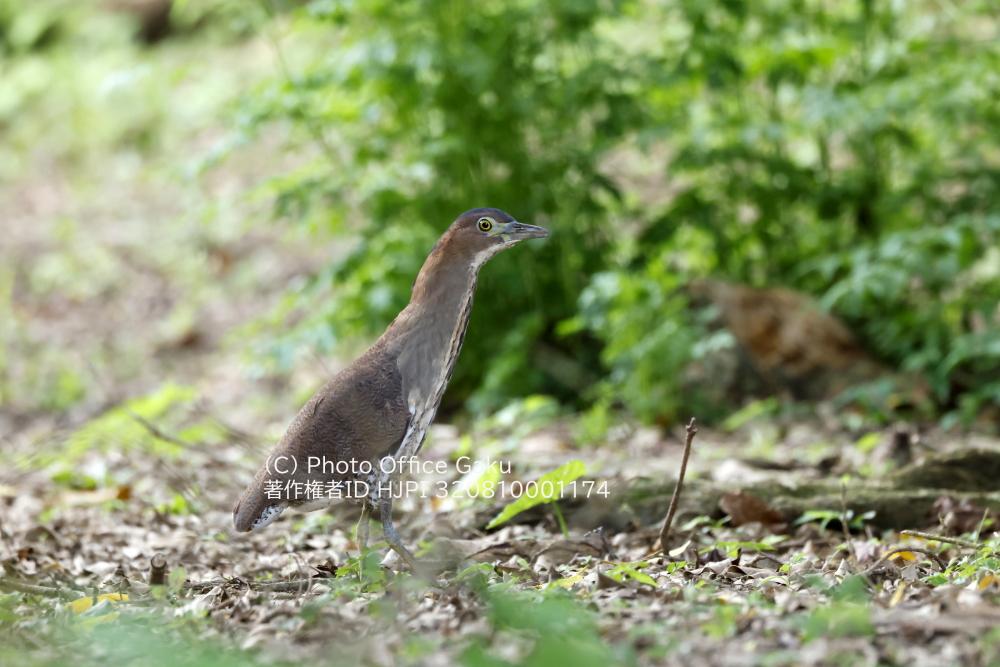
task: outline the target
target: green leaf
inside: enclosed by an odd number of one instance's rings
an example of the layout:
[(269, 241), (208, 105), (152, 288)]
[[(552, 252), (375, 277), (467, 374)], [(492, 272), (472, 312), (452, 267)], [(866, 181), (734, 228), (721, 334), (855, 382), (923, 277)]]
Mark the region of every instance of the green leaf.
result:
[(854, 446), (857, 450), (863, 453), (870, 453), (881, 441), (883, 436), (881, 432), (872, 432), (866, 434), (857, 440)]
[(186, 582), (186, 572), (183, 567), (177, 567), (168, 575), (168, 586), (175, 594), (179, 594), (183, 588), (183, 587)]
[(516, 515), (539, 504), (548, 503), (558, 500), (565, 485), (586, 474), (586, 465), (578, 460), (573, 460), (540, 477), (535, 487), (537, 491), (533, 498), (529, 496), (527, 490), (518, 499), (507, 505), (501, 513), (488, 525), (487, 530), (495, 527), (507, 521)]
[(779, 408), (779, 403), (777, 399), (773, 397), (752, 402), (740, 410), (728, 417), (722, 424), (723, 428), (728, 431), (733, 431), (749, 421), (761, 416), (772, 414)]
[[(628, 563), (621, 563), (608, 571), (607, 575), (619, 581), (623, 581), (623, 575), (627, 575), (630, 578), (645, 584), (647, 584), (656, 588), (657, 584), (650, 576), (637, 570)], [(636, 564), (642, 566), (648, 565), (648, 563)]]
[(931, 586), (938, 586), (943, 585), (948, 583), (948, 577), (942, 574), (936, 574), (930, 576), (923, 579), (924, 582)]
[(707, 553), (715, 549), (726, 552), (729, 557), (734, 557), (738, 549), (745, 549), (753, 551), (760, 551), (773, 550), (776, 548), (769, 543), (763, 542), (721, 541), (712, 546), (704, 548), (698, 553)]
[(865, 606), (857, 604), (833, 603), (828, 606), (816, 608), (811, 615), (800, 623), (803, 633), (802, 641), (807, 642), (823, 637), (841, 638), (846, 637), (866, 637), (874, 635), (875, 627), (871, 620), (871, 613)]

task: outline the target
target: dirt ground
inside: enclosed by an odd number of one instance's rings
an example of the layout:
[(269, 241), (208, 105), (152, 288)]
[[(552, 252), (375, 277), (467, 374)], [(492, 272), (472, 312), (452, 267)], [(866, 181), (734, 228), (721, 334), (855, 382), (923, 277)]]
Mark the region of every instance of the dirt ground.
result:
[[(613, 519), (607, 498), (564, 502), (570, 538), (563, 537), (551, 510), (494, 531), (482, 530), (504, 503), (462, 499), (451, 483), (462, 480), (458, 455), (468, 443), (452, 426), (436, 426), (425, 459), (444, 462), (446, 474), (410, 477), (431, 489), (427, 498), (411, 497), (399, 503), (396, 522), (432, 572), (428, 580), (409, 576), (379, 544), (368, 561), (359, 561), (353, 533), (359, 512), (349, 504), (305, 515), (289, 513), (260, 533), (235, 534), (230, 509), (258, 462), (263, 443), (229, 441), (205, 447), (161, 442), (154, 447), (83, 452), (74, 468), (119, 482), (87, 490), (70, 488), (54, 467), (3, 474), (3, 607), (8, 664), (34, 664), (77, 656), (133, 661), (154, 659), (142, 646), (157, 641), (200, 665), (216, 646), (250, 649), (240, 660), (345, 664), (695, 664), (853, 664), (986, 665), (995, 658), (998, 583), (993, 547), (974, 549), (874, 531), (858, 518), (847, 541), (835, 512), (789, 527), (764, 504), (736, 494), (725, 501), (730, 518), (692, 517), (682, 509), (667, 553), (653, 549), (659, 526)], [(585, 461), (589, 477), (619, 493), (639, 476), (667, 481), (679, 465), (680, 439), (649, 429), (628, 430), (597, 446), (575, 447), (570, 422), (559, 420), (526, 435), (500, 423), (472, 434), (471, 459), (510, 462), (506, 481), (528, 480), (566, 460)], [(792, 473), (763, 470), (742, 454), (768, 425), (728, 434), (703, 430), (695, 448), (690, 484), (714, 478), (737, 490), (741, 479), (783, 476), (786, 483)], [(796, 474), (805, 481), (823, 475), (806, 452), (820, 450), (786, 441), (773, 447), (780, 461), (802, 464)], [(957, 496), (944, 526), (920, 525), (944, 532), (976, 531), (983, 508), (958, 508)], [(797, 424), (798, 437), (830, 438), (821, 453), (850, 454), (855, 445), (815, 424)], [(130, 599), (78, 614), (62, 610), (62, 604), (124, 589)], [(162, 553), (170, 577), (163, 593), (149, 593), (150, 561)], [(451, 497), (435, 498), (437, 482), (448, 481)], [(593, 532), (594, 508), (605, 530)]]

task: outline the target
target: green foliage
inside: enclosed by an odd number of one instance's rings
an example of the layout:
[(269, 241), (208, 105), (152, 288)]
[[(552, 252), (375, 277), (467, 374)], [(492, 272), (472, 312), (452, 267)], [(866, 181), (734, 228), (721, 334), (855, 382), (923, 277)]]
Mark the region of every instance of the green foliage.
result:
[(843, 637), (863, 637), (875, 635), (875, 629), (868, 609), (859, 605), (835, 604), (828, 607), (820, 608), (813, 612), (809, 618), (802, 624), (803, 634), (803, 641), (808, 642), (820, 637), (838, 638)]
[(872, 247), (864, 247), (825, 259), (820, 272), (835, 279), (824, 300), (848, 319), (864, 322), (873, 351), (897, 361), (903, 369), (923, 371), (939, 399), (946, 400), (953, 383), (971, 391), (977, 400), (996, 400), (1000, 386), (994, 375), (1000, 355), (1000, 344), (995, 313), (1000, 294), (1000, 215), (982, 217), (960, 214), (941, 227), (921, 228), (888, 234)]
[(779, 409), (779, 403), (777, 399), (773, 397), (752, 402), (728, 417), (721, 424), (722, 428), (728, 431), (733, 431), (739, 428), (746, 423), (751, 421), (759, 417), (773, 414)]
[(866, 604), (870, 596), (868, 592), (866, 579), (861, 576), (852, 576), (844, 579), (842, 583), (830, 590), (831, 601), (829, 605), (818, 607), (808, 617), (801, 620), (800, 624), (803, 634), (803, 641), (808, 642), (821, 637), (837, 638), (842, 637), (863, 637), (875, 635), (875, 627), (871, 619), (871, 612)]
[(738, 618), (740, 609), (734, 605), (722, 604), (715, 608), (714, 619), (702, 625), (702, 629), (710, 636), (718, 638), (727, 638), (735, 636), (738, 630)]
[(171, 634), (167, 636), (158, 626), (157, 619), (149, 613), (134, 617), (124, 616), (113, 623), (88, 627), (82, 624), (73, 629), (65, 629), (58, 636), (60, 640), (45, 656), (28, 652), (13, 644), (0, 646), (0, 661), (12, 667), (60, 666), (72, 662), (105, 662), (109, 664), (132, 665), (200, 667), (231, 667), (261, 664), (294, 664), (258, 657), (258, 651), (247, 651), (221, 643), (217, 638), (206, 640), (198, 636), (197, 629), (178, 624), (169, 627)]
[[(149, 370), (172, 343), (199, 328), (200, 308), (238, 280), (241, 295), (258, 272), (239, 266), (223, 281), (209, 262), (209, 252), (242, 235), (248, 225), (246, 210), (235, 211), (203, 182), (183, 182), (182, 177), (196, 172), (188, 164), (220, 121), (220, 111), (253, 81), (259, 67), (241, 46), (218, 38), (234, 36), (225, 17), (254, 18), (254, 4), (227, 0), (175, 1), (172, 19), (179, 32), (152, 49), (135, 38), (139, 20), (124, 8), (148, 3), (59, 0), (0, 0), (0, 178), (6, 186), (0, 234), (0, 406), (10, 414), (35, 416), (44, 410), (71, 427), (105, 403), (122, 383), (157, 376)], [(145, 310), (131, 300), (144, 291), (133, 281), (136, 274), (157, 284), (155, 299), (164, 298), (171, 312), (145, 321), (150, 329), (111, 325)]]
[[(560, 592), (541, 595), (533, 595), (510, 591), (505, 592), (489, 590), (483, 592), (490, 605), (489, 621), (494, 630), (489, 640), (481, 639), (471, 644), (461, 656), (461, 663), (472, 667), (498, 667), (510, 665), (537, 666), (574, 666), (624, 664), (635, 664), (630, 656), (618, 655), (602, 642), (593, 616), (576, 604), (572, 597)], [(502, 653), (496, 650), (504, 644), (491, 638), (507, 634), (527, 643), (526, 649), (511, 662), (509, 650)]]
[[(332, 43), (325, 56), (251, 97), (244, 116), (248, 131), (274, 119), (291, 120), (324, 155), (274, 186), (279, 212), (319, 228), (360, 235), (360, 242), (286, 305), (309, 312), (292, 336), (278, 343), (286, 349), (304, 340), (321, 348), (377, 334), (406, 303), (410, 282), (436, 237), (460, 211), (488, 204), (552, 228), (552, 238), (503, 254), (484, 269), (480, 292), (449, 400), (476, 409), (496, 408), (510, 397), (535, 392), (626, 406), (645, 419), (670, 418), (699, 398), (684, 387), (687, 362), (733, 341), (708, 336), (701, 315), (688, 306), (682, 288), (694, 278), (721, 278), (758, 286), (785, 285), (811, 292), (848, 321), (877, 356), (898, 368), (926, 373), (940, 405), (963, 393), (960, 417), (1000, 398), (998, 299), (1000, 295), (1000, 173), (995, 163), (999, 122), (993, 84), (1000, 58), (996, 40), (968, 37), (990, 21), (988, 2), (966, 2), (947, 15), (917, 2), (773, 2), (562, 3), (525, 0), (490, 3), (381, 2), (360, 4), (316, 0), (295, 14), (297, 31), (328, 31)], [(601, 160), (633, 139), (654, 153), (668, 153), (667, 196), (648, 200), (603, 176)]]
[(531, 395), (511, 402), (503, 408), (485, 418), (476, 421), (472, 428), (476, 434), (499, 433), (516, 443), (533, 432), (550, 425), (562, 412), (559, 403), (549, 396), (539, 395)]
[(51, 150), (61, 157), (79, 160), (95, 157), (108, 158), (107, 151), (126, 147), (147, 150), (155, 146), (168, 106), (152, 70), (138, 55), (126, 15), (95, 11), (85, 3), (60, 1), (4, 0), (0, 4), (0, 127), (4, 140), (0, 146), (0, 173), (6, 176), (17, 175), (31, 150)]
[[(678, 381), (691, 357), (701, 331), (690, 321), (686, 299), (676, 292), (681, 283), (677, 274), (669, 270), (665, 262), (650, 263), (641, 273), (606, 272), (595, 275), (580, 297), (578, 316), (563, 323), (559, 331), (565, 335), (587, 329), (607, 342), (600, 356), (609, 372), (606, 379), (597, 387), (600, 393), (622, 401), (641, 417), (648, 420), (660, 416), (674, 417), (681, 400), (682, 382)], [(664, 378), (674, 378), (667, 383)]]
[(978, 551), (951, 560), (944, 571), (924, 577), (924, 581), (935, 586), (947, 584), (951, 584), (962, 587), (966, 587), (975, 582), (982, 584), (985, 577), (994, 576), (996, 572), (1000, 570), (1000, 557), (997, 550), (998, 545), (997, 538), (989, 539)]
[(180, 594), (187, 579), (186, 572), (183, 567), (178, 567), (171, 571), (168, 577), (168, 586), (172, 592), (176, 595)]
[(640, 235), (637, 254), (650, 264), (660, 264), (663, 248), (675, 248), (686, 226), (695, 225), (711, 237), (707, 249), (713, 276), (760, 286), (783, 284), (813, 292), (850, 323), (876, 355), (900, 368), (925, 372), (941, 401), (947, 402), (950, 390), (970, 391), (981, 401), (995, 398), (995, 347), (1000, 340), (996, 309), (997, 224), (1000, 180), (995, 160), (998, 115), (989, 91), (1000, 55), (995, 41), (965, 38), (988, 9), (986, 3), (966, 3), (948, 18), (916, 2), (870, 2), (829, 5), (820, 2), (780, 3), (676, 2), (662, 6), (673, 30), (661, 32), (669, 74), (649, 89), (655, 128), (668, 134), (673, 157), (669, 172), (684, 188)]
[(647, 562), (638, 562), (636, 563), (621, 563), (606, 572), (607, 576), (618, 581), (625, 581), (626, 577), (629, 579), (652, 586), (656, 589), (657, 583), (648, 575), (639, 571), (638, 568), (649, 566)]
[(725, 554), (730, 558), (737, 558), (741, 550), (760, 551), (775, 550), (773, 539), (763, 542), (725, 541), (716, 542), (713, 546), (702, 549), (699, 553), (707, 553), (713, 550), (717, 550)]
[(153, 421), (160, 420), (167, 416), (175, 423), (188, 411), (197, 394), (193, 388), (166, 383), (150, 395), (128, 401), (124, 405), (114, 408), (83, 426), (68, 439), (65, 457), (71, 460), (86, 452), (98, 449), (119, 448), (126, 450), (139, 447), (156, 448), (166, 453), (176, 455), (183, 451), (182, 446), (154, 435), (140, 420)]
[[(540, 391), (571, 399), (598, 367), (593, 348), (582, 336), (556, 336), (555, 324), (572, 316), (588, 276), (606, 266), (614, 237), (601, 202), (616, 195), (615, 187), (597, 170), (600, 151), (640, 121), (639, 104), (630, 91), (638, 83), (618, 47), (600, 37), (601, 23), (616, 12), (616, 4), (544, 2), (448, 3), (413, 0), (369, 3), (311, 2), (297, 17), (302, 29), (331, 31), (338, 37), (321, 61), (259, 93), (247, 107), (248, 128), (274, 118), (291, 119), (323, 149), (323, 157), (275, 186), (279, 213), (293, 215), (311, 225), (360, 233), (360, 244), (312, 283), (293, 306), (308, 307), (310, 314), (295, 335), (318, 346), (329, 346), (346, 337), (377, 335), (408, 301), (411, 282), (437, 237), (459, 213), (479, 205), (503, 208), (522, 221), (545, 225), (554, 233), (548, 241), (526, 244), (491, 261), (483, 271), (463, 355), (450, 386), (451, 405), (471, 395), (473, 408), (497, 408), (513, 397)], [(315, 298), (332, 286), (332, 297), (316, 308)]]
[[(551, 472), (543, 475), (537, 480), (537, 484), (534, 488), (526, 487), (523, 494), (504, 508), (502, 512), (487, 525), (487, 529), (493, 528), (507, 521), (518, 514), (539, 504), (550, 503), (557, 507), (556, 503), (563, 495), (569, 493), (564, 487), (586, 473), (586, 466), (582, 461), (574, 460), (560, 466)], [(567, 532), (563, 523), (563, 533)], [(560, 522), (562, 525), (562, 518), (560, 513)]]
[[(201, 414), (196, 405), (197, 392), (192, 387), (166, 383), (146, 396), (129, 400), (108, 410), (77, 429), (59, 446), (34, 452), (31, 456), (15, 460), (14, 464), (23, 469), (36, 469), (52, 466), (52, 479), (63, 486), (74, 489), (92, 489), (115, 481), (111, 479), (93, 479), (76, 468), (80, 460), (89, 453), (100, 451), (114, 451), (127, 452), (138, 450), (150, 451), (162, 456), (175, 458), (193, 450), (198, 450), (222, 442), (226, 434), (223, 427), (216, 421)], [(161, 512), (184, 513), (188, 511), (190, 500), (176, 493), (171, 502), (160, 507)]]

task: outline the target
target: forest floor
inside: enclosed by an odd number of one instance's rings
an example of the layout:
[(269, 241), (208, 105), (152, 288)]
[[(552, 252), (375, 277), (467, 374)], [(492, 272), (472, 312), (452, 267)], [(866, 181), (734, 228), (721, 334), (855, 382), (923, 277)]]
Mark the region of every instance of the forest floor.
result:
[[(992, 535), (996, 513), (943, 491), (935, 510), (913, 524), (874, 528), (876, 517), (819, 507), (789, 523), (769, 502), (738, 491), (773, 480), (789, 487), (844, 477), (850, 489), (938, 453), (974, 448), (1000, 452), (1000, 439), (911, 426), (910, 446), (900, 449), (895, 427), (866, 425), (826, 407), (754, 403), (721, 426), (699, 430), (688, 471), (689, 493), (707, 484), (733, 493), (706, 510), (684, 494), (670, 543), (657, 550), (658, 523), (628, 503), (630, 488), (672, 488), (680, 464), (684, 432), (619, 423), (597, 437), (547, 399), (532, 396), (479, 423), (435, 424), (422, 456), (441, 470), (409, 476), (420, 489), (397, 502), (396, 524), (431, 572), (414, 578), (377, 543), (360, 559), (355, 540), (359, 509), (348, 504), (305, 515), (289, 513), (261, 533), (235, 534), (230, 509), (300, 404), (345, 360), (300, 354), (281, 369), (257, 364), (259, 331), (283, 326), (266, 318), (284, 294), (344, 249), (267, 222), (270, 203), (258, 184), (293, 167), (309, 153), (289, 151), (279, 131), (236, 149), (222, 163), (194, 164), (228, 140), (221, 110), (275, 64), (266, 40), (249, 39), (223, 47), (181, 43), (141, 54), (139, 65), (80, 82), (90, 90), (112, 90), (77, 117), (112, 114), (119, 131), (156, 130), (159, 142), (143, 151), (117, 145), (117, 135), (59, 144), (49, 132), (26, 133), (16, 169), (0, 154), (3, 235), (0, 250), (0, 562), (0, 662), (11, 665), (65, 664), (70, 661), (146, 665), (293, 664), (644, 665), (1000, 665), (1000, 547)], [(484, 527), (512, 498), (485, 498), (489, 483), (526, 483), (573, 460), (587, 468), (559, 507), (569, 524), (564, 536), (553, 505), (537, 507), (490, 531)], [(900, 535), (906, 527), (965, 537), (974, 547)], [(151, 562), (158, 553), (165, 559), (165, 585), (150, 587)], [(464, 464), (499, 460), (505, 472), (466, 471)], [(55, 64), (50, 79), (68, 85), (78, 72)]]
[[(703, 429), (694, 442), (688, 487), (708, 481), (731, 490), (714, 513), (695, 517), (684, 501), (666, 553), (654, 548), (659, 525), (643, 523), (615, 504), (639, 480), (669, 486), (680, 464), (681, 434), (622, 428), (602, 442), (582, 446), (573, 440), (574, 420), (546, 416), (544, 406), (519, 405), (467, 434), (447, 425), (436, 425), (422, 459), (439, 464), (440, 473), (408, 475), (423, 489), (397, 502), (396, 524), (430, 572), (412, 577), (379, 542), (360, 560), (355, 539), (358, 508), (344, 504), (309, 514), (286, 513), (264, 531), (240, 535), (232, 529), (231, 507), (267, 449), (265, 444), (237, 432), (206, 446), (140, 424), (134, 447), (124, 443), (64, 453), (36, 470), (6, 468), (0, 479), (3, 563), (0, 636), (5, 664), (54, 664), (83, 659), (123, 664), (462, 664), (988, 665), (999, 658), (1000, 584), (996, 539), (974, 549), (871, 528), (872, 516), (846, 516), (851, 535), (843, 532), (843, 512), (817, 511), (790, 525), (773, 508), (740, 489), (764, 479), (811, 481), (844, 471), (879, 462), (894, 433), (869, 438), (867, 454), (847, 432), (830, 432), (817, 422), (799, 420), (788, 430), (760, 418), (731, 432)], [(570, 460), (584, 462), (592, 498), (564, 499), (569, 534), (563, 536), (551, 505), (490, 531), (483, 528), (511, 499), (470, 499), (487, 493), (461, 457), (503, 465), (505, 482), (528, 481)], [(942, 525), (931, 518), (911, 527), (978, 540), (997, 514), (961, 501), (960, 493), (938, 501)], [(149, 588), (151, 561), (157, 553), (165, 557), (165, 586)], [(961, 445), (939, 434), (927, 433), (927, 447)], [(784, 466), (770, 470), (750, 450)], [(996, 450), (999, 443), (983, 437), (975, 444)]]

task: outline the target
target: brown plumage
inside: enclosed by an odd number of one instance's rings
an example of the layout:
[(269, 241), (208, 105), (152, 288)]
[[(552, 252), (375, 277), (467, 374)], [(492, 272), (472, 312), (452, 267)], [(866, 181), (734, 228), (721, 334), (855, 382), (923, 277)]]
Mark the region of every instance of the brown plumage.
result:
[(267, 461), (257, 473), (234, 510), (234, 525), (239, 532), (263, 528), (289, 506), (305, 510), (318, 509), (341, 497), (362, 501), (363, 513), (358, 542), (366, 543), (368, 514), (373, 506), (379, 506), (387, 542), (413, 567), (413, 558), (402, 544), (391, 522), (392, 497), (378, 490), (393, 478), (378, 462), (390, 455), (397, 460), (417, 454), (449, 381), (464, 338), (480, 268), (492, 255), (525, 239), (549, 236), (543, 228), (518, 223), (498, 209), (482, 208), (466, 212), (447, 229), (432, 250), (413, 284), (411, 302), (365, 353), (326, 384), (303, 407)]

